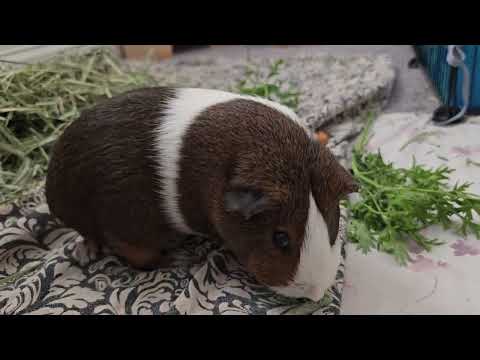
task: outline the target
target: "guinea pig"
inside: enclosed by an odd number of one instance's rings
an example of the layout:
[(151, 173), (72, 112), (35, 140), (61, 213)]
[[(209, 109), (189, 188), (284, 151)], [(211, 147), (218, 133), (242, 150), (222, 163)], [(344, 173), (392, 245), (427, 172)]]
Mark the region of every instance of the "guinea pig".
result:
[(292, 110), (282, 105), (260, 98), (207, 89), (155, 87), (130, 91), (103, 101), (83, 111), (78, 119), (68, 126), (53, 147), (46, 182), (46, 196), (51, 213), (67, 226), (76, 230), (89, 242), (98, 246), (107, 246), (136, 269), (152, 269), (172, 265), (172, 252), (187, 236), (195, 235), (207, 237), (224, 245), (260, 283), (287, 297), (306, 298), (318, 301), (334, 283), (341, 256), (341, 241), (336, 241), (340, 215), (339, 201), (358, 188), (350, 173), (339, 164), (329, 150), (317, 141)]

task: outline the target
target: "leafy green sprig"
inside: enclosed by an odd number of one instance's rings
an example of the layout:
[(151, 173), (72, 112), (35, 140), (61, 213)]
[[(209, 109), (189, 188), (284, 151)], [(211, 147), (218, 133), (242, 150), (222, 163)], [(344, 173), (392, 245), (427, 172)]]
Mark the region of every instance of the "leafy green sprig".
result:
[(449, 175), (454, 171), (444, 165), (432, 170), (416, 163), (414, 158), (411, 168), (397, 168), (384, 160), (380, 152), (372, 153), (365, 152), (365, 146), (368, 142), (373, 121), (373, 116), (371, 116), (353, 151), (352, 169), (353, 174), (360, 185), (359, 200), (355, 202), (351, 201), (346, 204), (350, 214), (348, 237), (364, 254), (374, 249), (392, 254), (400, 264), (405, 265), (409, 260), (408, 243), (411, 239), (428, 252), (435, 246), (443, 244), (441, 240), (428, 238), (421, 231), (431, 225), (442, 225), (444, 229), (453, 229), (463, 236), (473, 232), (480, 239), (480, 224), (474, 221), (475, 213), (480, 216), (480, 196), (467, 192), (472, 183), (455, 184), (452, 188), (448, 186)]
[(293, 85), (289, 84), (278, 78), (281, 69), (284, 64), (284, 60), (280, 59), (271, 63), (269, 68), (267, 74), (264, 74), (257, 68), (252, 67), (248, 68), (245, 74), (245, 78), (238, 82), (234, 91), (242, 94), (262, 97), (282, 104), (295, 110), (298, 106), (300, 92), (295, 89)]

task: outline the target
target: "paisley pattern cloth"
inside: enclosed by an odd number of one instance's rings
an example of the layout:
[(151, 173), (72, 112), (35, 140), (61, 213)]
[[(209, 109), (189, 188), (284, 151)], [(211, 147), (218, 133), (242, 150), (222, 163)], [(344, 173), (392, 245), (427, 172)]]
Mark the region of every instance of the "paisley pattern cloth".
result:
[[(134, 271), (116, 257), (108, 254), (89, 254), (83, 244), (81, 236), (73, 230), (65, 228), (51, 216), (45, 203), (43, 187), (41, 183), (38, 189), (23, 197), (14, 204), (0, 205), (0, 314), (303, 314), (332, 315), (339, 314), (343, 287), (344, 269), (343, 261), (338, 270), (336, 283), (319, 303), (284, 298), (259, 285), (235, 260), (229, 252), (203, 239), (190, 238), (179, 251), (178, 262), (174, 268), (148, 272)], [(381, 107), (389, 97), (394, 79), (393, 68), (385, 58), (354, 57), (345, 59), (319, 55), (306, 57), (298, 56), (287, 59), (286, 77), (300, 88), (301, 94), (299, 114), (312, 130), (325, 123), (332, 137), (328, 145), (343, 165), (347, 161), (352, 138), (361, 131), (362, 126), (359, 121), (363, 112), (372, 107)], [(233, 66), (228, 60), (214, 58), (192, 63), (160, 63), (154, 71), (161, 85), (173, 83), (179, 86), (197, 86), (230, 90), (228, 82), (242, 76), (245, 62)], [(344, 230), (342, 225), (337, 241), (344, 243)], [(167, 74), (172, 74), (173, 78), (161, 78)], [(260, 67), (268, 68), (268, 64), (259, 63)], [(322, 86), (318, 86), (320, 78)]]
[[(76, 231), (64, 227), (49, 214), (43, 198), (43, 187), (20, 204), (11, 204), (0, 208), (0, 314), (218, 314), (337, 314), (339, 310), (343, 280), (343, 262), (338, 271), (337, 281), (322, 301), (315, 303), (309, 301), (289, 299), (275, 294), (255, 281), (242, 267), (228, 251), (206, 240), (196, 238), (188, 239), (178, 254), (178, 262), (174, 268), (147, 272), (134, 270), (114, 255), (89, 253), (83, 243), (82, 238)], [(343, 226), (338, 241), (343, 241)]]

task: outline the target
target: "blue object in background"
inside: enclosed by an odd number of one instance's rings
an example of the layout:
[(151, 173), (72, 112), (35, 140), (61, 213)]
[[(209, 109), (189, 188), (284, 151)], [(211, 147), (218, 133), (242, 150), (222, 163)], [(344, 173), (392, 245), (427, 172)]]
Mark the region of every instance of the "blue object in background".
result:
[[(451, 67), (447, 62), (448, 45), (414, 45), (418, 60), (424, 67), (436, 90), (443, 104), (447, 106), (462, 108), (464, 104), (462, 96), (462, 87), (463, 79), (462, 72), (457, 68)], [(463, 45), (462, 49), (466, 56), (465, 63), (469, 70), (471, 81), (470, 87), (469, 106), (467, 110), (467, 114), (480, 114), (480, 45)]]

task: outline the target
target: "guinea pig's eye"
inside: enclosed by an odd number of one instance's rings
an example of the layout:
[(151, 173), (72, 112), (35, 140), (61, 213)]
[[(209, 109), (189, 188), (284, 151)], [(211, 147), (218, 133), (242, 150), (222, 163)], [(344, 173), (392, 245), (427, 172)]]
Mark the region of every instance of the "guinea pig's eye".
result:
[(284, 232), (275, 232), (273, 236), (273, 242), (275, 246), (281, 249), (286, 249), (289, 245), (290, 242), (288, 234)]

